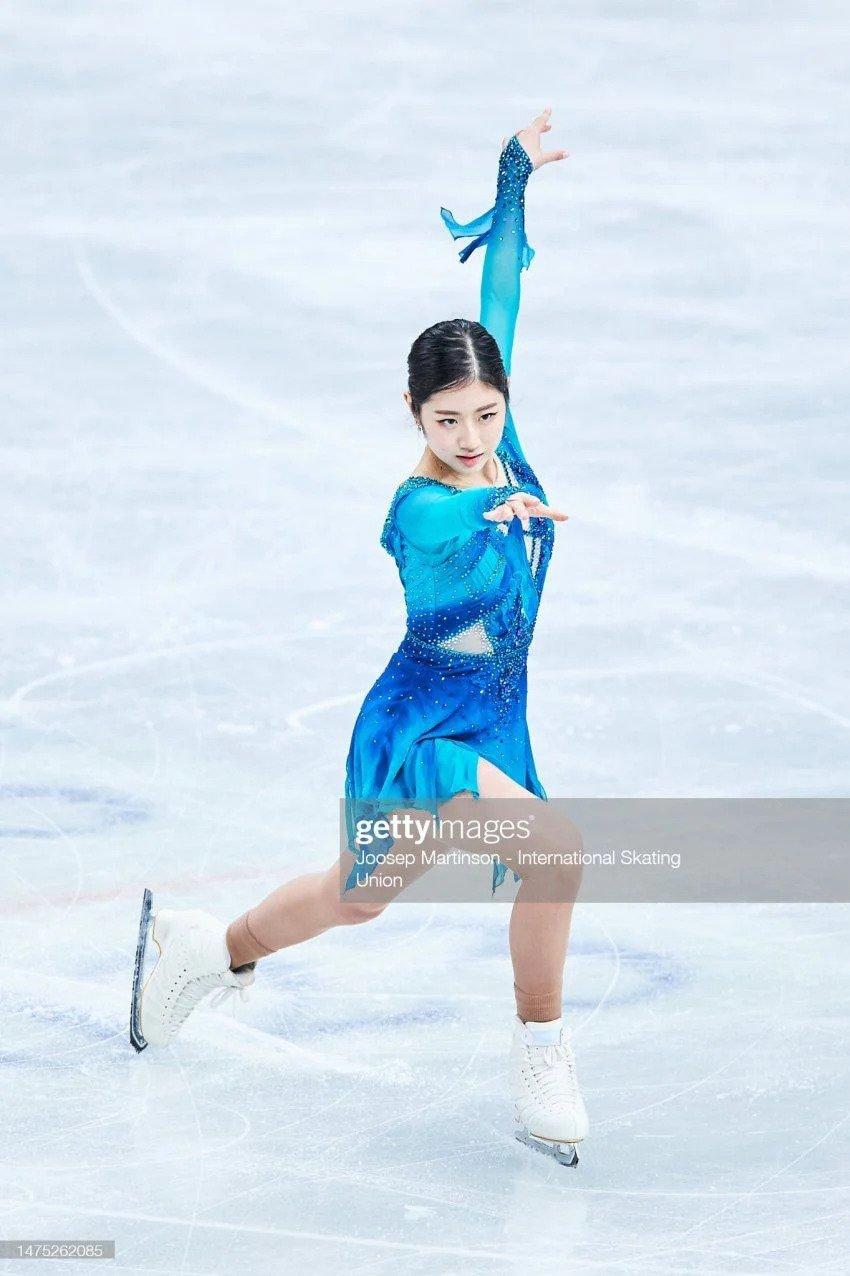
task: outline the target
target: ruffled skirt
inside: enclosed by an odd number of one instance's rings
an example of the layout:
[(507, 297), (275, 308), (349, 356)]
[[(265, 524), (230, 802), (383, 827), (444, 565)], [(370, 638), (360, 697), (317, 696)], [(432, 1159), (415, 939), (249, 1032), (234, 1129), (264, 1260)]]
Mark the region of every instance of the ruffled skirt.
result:
[[(477, 770), (479, 756), (488, 760), (530, 792), (545, 799), (546, 793), (537, 776), (526, 721), (527, 681), (525, 648), (516, 648), (495, 656), (451, 651), (417, 640), (409, 633), (367, 695), (355, 722), (346, 764), (345, 807), (347, 846), (358, 860), (347, 880), (346, 890), (363, 883), (393, 844), (392, 838), (370, 844), (368, 866), (355, 839), (355, 824), (406, 806), (437, 813), (439, 807), (457, 793), (467, 791), (479, 798)], [(496, 862), (493, 875), (493, 890), (503, 881), (506, 869)]]

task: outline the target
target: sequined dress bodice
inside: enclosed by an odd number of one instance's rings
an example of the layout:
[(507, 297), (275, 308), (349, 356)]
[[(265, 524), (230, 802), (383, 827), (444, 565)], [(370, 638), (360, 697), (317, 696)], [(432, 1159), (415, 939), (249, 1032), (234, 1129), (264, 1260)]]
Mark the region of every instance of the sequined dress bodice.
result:
[[(381, 543), (395, 559), (404, 591), (408, 624), (401, 650), (412, 658), (451, 668), (493, 665), (500, 669), (499, 698), (504, 704), (512, 694), (514, 682), (523, 669), (533, 633), (552, 543), (552, 525), (547, 519), (531, 518), (526, 533), (516, 518), (509, 524), (484, 521), (480, 530), (460, 535), (447, 516), (446, 539), (436, 547), (420, 548), (398, 528), (397, 511), (401, 502), (417, 491), (444, 489), (450, 501), (457, 490), (426, 477), (412, 476), (396, 492), (386, 518)], [(528, 465), (511, 456), (508, 448), (497, 449), (510, 485), (485, 488), (488, 509), (499, 503), (510, 491), (531, 491), (545, 501), (545, 494)]]

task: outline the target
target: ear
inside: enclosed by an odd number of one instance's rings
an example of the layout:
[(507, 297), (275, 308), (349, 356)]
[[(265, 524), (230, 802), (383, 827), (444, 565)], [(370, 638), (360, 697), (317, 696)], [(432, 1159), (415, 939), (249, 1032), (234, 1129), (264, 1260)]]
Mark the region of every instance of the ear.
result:
[(413, 404), (412, 397), (408, 391), (404, 391), (403, 394), (403, 398), (413, 417), (414, 422), (418, 430), (424, 433), (420, 419), (419, 418), (413, 409)]

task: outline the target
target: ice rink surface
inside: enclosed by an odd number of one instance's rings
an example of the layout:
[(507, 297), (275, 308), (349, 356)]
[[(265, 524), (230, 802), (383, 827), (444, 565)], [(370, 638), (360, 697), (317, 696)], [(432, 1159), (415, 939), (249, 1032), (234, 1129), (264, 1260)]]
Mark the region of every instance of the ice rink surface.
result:
[(505, 1068), (513, 1007), (506, 929), (509, 905), (396, 905), (372, 926), (329, 934), (263, 962), (248, 1005), (196, 1013), (171, 1049), (133, 1054), (126, 1037), (129, 982), (142, 886), (159, 902), (233, 917), (292, 874), (334, 859), (345, 753), (357, 705), (401, 638), (404, 618), (395, 567), (376, 543), (390, 494), (420, 453), (401, 398), (409, 342), (432, 321), (476, 312), (481, 253), (461, 267), (438, 208), (471, 218), (491, 204), (500, 139), (552, 104), (551, 144), (572, 154), (531, 177), (526, 228), (537, 255), (524, 280), (511, 392), (519, 431), (551, 498), (572, 516), (560, 529), (530, 665), (530, 724), (539, 773), (551, 796), (835, 796), (847, 794), (848, 678), (842, 657), (850, 564), (846, 535), (848, 15), (840, 3), (431, 3), (11, 3), (0, 14), (4, 42), (1, 549), (0, 992), (0, 1238), (116, 1238), (119, 1269), (143, 1272), (844, 1273), (848, 1235), (848, 911), (840, 905), (578, 906), (565, 997), (592, 1128), (577, 1170), (562, 1169), (514, 1142)]

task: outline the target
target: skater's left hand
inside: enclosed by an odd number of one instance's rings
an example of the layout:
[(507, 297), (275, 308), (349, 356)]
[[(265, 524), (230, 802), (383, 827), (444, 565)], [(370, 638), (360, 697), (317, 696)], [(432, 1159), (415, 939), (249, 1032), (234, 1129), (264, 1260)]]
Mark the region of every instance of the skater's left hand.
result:
[[(563, 150), (558, 150), (543, 152), (541, 146), (541, 137), (543, 133), (549, 131), (551, 127), (550, 119), (552, 108), (547, 106), (528, 126), (520, 130), (516, 134), (518, 141), (526, 152), (535, 170), (547, 163), (567, 158), (570, 152)], [(508, 139), (502, 138), (502, 150)]]

